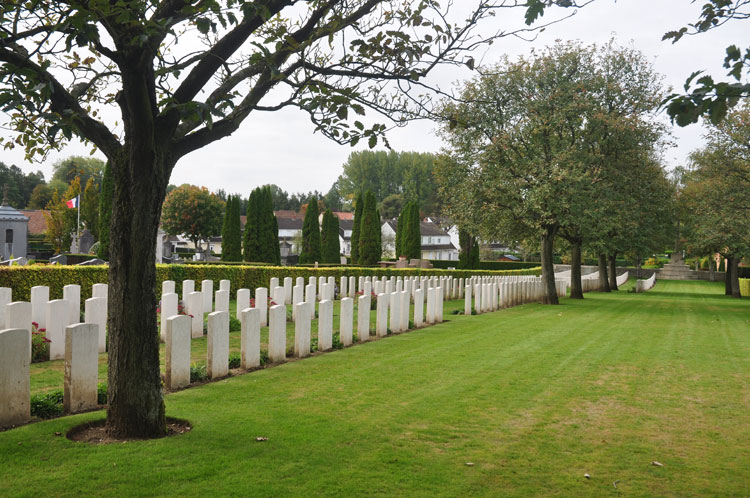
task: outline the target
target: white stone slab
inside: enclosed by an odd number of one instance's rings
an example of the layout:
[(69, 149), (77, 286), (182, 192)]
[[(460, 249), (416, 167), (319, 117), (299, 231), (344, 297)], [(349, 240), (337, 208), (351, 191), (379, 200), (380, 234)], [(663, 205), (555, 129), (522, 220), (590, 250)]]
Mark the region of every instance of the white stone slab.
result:
[[(32, 321), (37, 323), (39, 328), (46, 328), (46, 308), (49, 301), (49, 288), (45, 286), (35, 286), (30, 289), (31, 295)], [(67, 315), (67, 308), (65, 312)]]
[[(29, 330), (24, 328), (10, 328), (0, 331), (0, 428), (26, 423), (30, 420), (30, 363), (31, 351)], [(30, 313), (30, 303), (23, 303), (29, 305), (29, 315)]]
[(179, 301), (177, 293), (166, 293), (162, 295), (160, 309), (160, 335), (162, 342), (166, 342), (166, 327), (167, 319), (178, 314), (178, 309)]
[[(97, 333), (97, 349), (99, 353), (106, 352), (106, 338), (107, 316), (107, 301), (105, 298), (98, 297), (85, 300), (85, 316), (84, 321), (89, 324), (93, 324)], [(172, 315), (177, 315), (177, 305), (176, 294), (167, 294), (167, 296), (173, 296), (173, 301), (172, 305), (173, 311)]]
[(286, 307), (283, 305), (276, 305), (269, 308), (269, 358), (271, 362), (282, 362), (286, 360)]
[(310, 314), (312, 320), (314, 314), (314, 307), (316, 299), (316, 285), (313, 283), (311, 283), (306, 286), (305, 291), (305, 302), (311, 305), (307, 309)]
[(192, 338), (199, 338), (203, 337), (203, 294), (200, 292), (192, 292), (188, 297), (187, 310), (188, 314), (192, 316), (191, 334)]
[(241, 312), (246, 309), (251, 307), (250, 302), (251, 295), (249, 289), (238, 289), (236, 295), (236, 314), (235, 316), (239, 319), (241, 319)]
[(376, 335), (379, 337), (384, 337), (387, 335), (388, 323), (388, 305), (391, 297), (386, 293), (382, 293), (377, 295), (376, 314)]
[(310, 311), (306, 308), (311, 305), (308, 303), (300, 303), (296, 305), (297, 309), (297, 320), (295, 323), (294, 350), (295, 357), (300, 358), (310, 355), (311, 331)]
[(400, 305), (399, 309), (400, 313), (400, 331), (404, 332), (405, 331), (409, 330), (410, 303), (410, 298), (408, 290), (403, 290), (400, 294)]
[(188, 299), (191, 293), (195, 291), (195, 282), (192, 280), (183, 280), (182, 287), (182, 301), (187, 308)]
[(215, 292), (215, 311), (222, 311), (229, 312), (230, 290), (220, 290)]
[(319, 303), (318, 332), (318, 351), (327, 351), (332, 349), (333, 321), (333, 300), (324, 300)]
[[(269, 289), (272, 291), (277, 287), (279, 286), (279, 278), (277, 277), (272, 277), (270, 280)], [(282, 303), (276, 303), (279, 304), (284, 304)]]
[(176, 288), (175, 281), (170, 280), (166, 280), (162, 282), (162, 295), (165, 294), (170, 293), (174, 293), (176, 292)]
[(389, 327), (392, 332), (395, 333), (401, 332), (401, 318), (400, 311), (401, 307), (400, 296), (401, 293), (399, 291), (395, 291), (391, 293), (389, 303), (389, 312), (390, 318), (389, 323)]
[(353, 338), (353, 306), (354, 300), (350, 297), (346, 297), (341, 300), (340, 307), (340, 322), (339, 331), (340, 341), (343, 346), (348, 346), (352, 344)]
[(223, 280), (220, 280), (219, 290), (224, 291), (230, 292), (231, 290), (231, 284), (230, 280), (225, 279), (221, 279)]
[(296, 322), (296, 315), (297, 311), (296, 304), (304, 302), (304, 287), (299, 285), (294, 285), (292, 292), (292, 320)]
[(241, 320), (241, 368), (248, 369), (260, 367), (260, 310), (256, 308), (246, 308), (240, 312)]
[(285, 277), (283, 281), (284, 293), (284, 304), (288, 305), (292, 303), (292, 295), (293, 281), (291, 277)]
[(369, 340), (370, 324), (370, 316), (371, 298), (369, 294), (359, 296), (358, 301), (358, 311), (357, 326), (358, 340), (361, 342)]
[(46, 331), (46, 338), (50, 340), (49, 347), (50, 360), (65, 359), (65, 329), (68, 325), (69, 312), (68, 303), (61, 299), (48, 301), (45, 321), (47, 322)]
[[(223, 377), (229, 374), (229, 370), (228, 366), (229, 360), (229, 315), (228, 311), (216, 311), (208, 314), (207, 361), (207, 370), (208, 376), (212, 379)], [(229, 291), (219, 291), (224, 293)]]
[(276, 287), (271, 289), (271, 299), (274, 305), (285, 305), (285, 294), (284, 287), (280, 286), (276, 286)]
[(165, 382), (168, 389), (173, 390), (182, 388), (188, 386), (190, 382), (191, 324), (191, 320), (189, 316), (185, 315), (174, 315), (166, 319), (166, 332), (165, 365), (166, 369)]
[(435, 319), (437, 323), (443, 323), (444, 307), (444, 292), (442, 287), (438, 287), (438, 292), (436, 292), (435, 297), (436, 302), (435, 305)]
[(344, 276), (340, 277), (339, 293), (341, 298), (348, 296), (348, 277)]
[(428, 287), (426, 290), (427, 291), (426, 298), (427, 296), (426, 309), (426, 323), (431, 324), (435, 323), (435, 308), (434, 310), (435, 302), (434, 296), (435, 292), (435, 288)]
[[(353, 298), (355, 297), (357, 289), (356, 285), (356, 281), (355, 277), (351, 276), (348, 280), (348, 292), (347, 296)], [(360, 288), (361, 290), (361, 285)]]
[(78, 323), (65, 328), (65, 350), (64, 389), (63, 407), (66, 413), (75, 413), (97, 407), (98, 355), (98, 330), (96, 325), (88, 323)]
[(80, 323), (81, 319), (81, 290), (80, 285), (71, 284), (63, 287), (63, 299), (68, 302), (69, 308), (68, 324)]
[(4, 329), (7, 321), (6, 314), (6, 306), (12, 302), (12, 289), (5, 287), (0, 287), (0, 329)]
[(211, 313), (213, 309), (213, 293), (214, 293), (212, 280), (203, 280), (201, 283), (201, 290), (203, 301), (203, 313)]
[(93, 284), (92, 289), (92, 297), (99, 297), (108, 298), (108, 284), (102, 283), (96, 283), (98, 284)]
[(424, 320), (424, 289), (416, 289), (414, 293), (414, 306), (413, 319), (415, 328), (419, 328), (423, 326)]
[(261, 327), (264, 327), (268, 325), (268, 289), (263, 287), (255, 289), (255, 308), (259, 309), (260, 313)]

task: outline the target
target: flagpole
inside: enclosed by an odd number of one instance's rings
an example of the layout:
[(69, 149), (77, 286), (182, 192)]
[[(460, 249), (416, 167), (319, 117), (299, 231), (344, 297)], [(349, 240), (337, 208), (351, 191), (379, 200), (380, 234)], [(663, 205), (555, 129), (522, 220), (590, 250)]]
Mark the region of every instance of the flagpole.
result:
[(77, 208), (78, 206), (77, 221), (77, 235), (79, 248), (80, 250), (80, 208), (82, 199), (79, 193), (78, 197)]

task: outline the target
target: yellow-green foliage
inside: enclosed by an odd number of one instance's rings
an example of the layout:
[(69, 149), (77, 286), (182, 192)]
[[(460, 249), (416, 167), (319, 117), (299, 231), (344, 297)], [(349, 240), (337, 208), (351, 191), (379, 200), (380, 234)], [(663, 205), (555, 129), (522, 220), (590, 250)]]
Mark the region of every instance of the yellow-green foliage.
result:
[[(231, 289), (233, 298), (237, 289), (246, 288), (253, 290), (259, 287), (268, 287), (271, 277), (277, 277), (282, 281), (286, 277), (330, 277), (351, 276), (438, 276), (469, 277), (473, 275), (495, 276), (508, 275), (540, 275), (541, 268), (496, 271), (486, 270), (449, 270), (409, 268), (405, 269), (381, 268), (343, 267), (312, 268), (288, 266), (212, 265), (165, 265), (157, 264), (156, 269), (156, 297), (160, 298), (162, 281), (173, 280), (176, 284), (176, 293), (182, 294), (182, 280), (195, 280), (198, 288), (202, 280), (213, 280), (215, 289), (218, 290), (220, 280), (227, 279), (232, 282)], [(81, 304), (91, 296), (92, 284), (108, 282), (108, 266), (48, 266), (35, 265), (24, 267), (0, 267), (0, 286), (13, 288), (13, 301), (30, 301), (30, 287), (41, 285), (50, 287), (50, 299), (61, 299), (64, 285), (75, 284), (81, 285)]]
[(750, 279), (739, 279), (740, 290), (741, 296), (746, 297), (750, 297)]

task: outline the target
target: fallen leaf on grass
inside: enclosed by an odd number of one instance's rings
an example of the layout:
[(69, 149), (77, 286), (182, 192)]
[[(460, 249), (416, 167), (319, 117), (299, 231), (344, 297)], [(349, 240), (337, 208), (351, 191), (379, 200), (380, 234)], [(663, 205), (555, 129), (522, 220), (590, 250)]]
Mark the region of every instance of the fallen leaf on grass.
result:
[(260, 442), (263, 441), (268, 441), (268, 438), (266, 437), (256, 437), (256, 441)]
[(468, 466), (474, 466), (475, 464), (471, 462), (466, 462), (465, 465)]
[(654, 466), (661, 467), (665, 466), (663, 464), (657, 461), (653, 461), (650, 463)]
[(585, 472), (584, 476), (586, 479), (590, 479), (591, 478), (590, 474), (586, 473)]

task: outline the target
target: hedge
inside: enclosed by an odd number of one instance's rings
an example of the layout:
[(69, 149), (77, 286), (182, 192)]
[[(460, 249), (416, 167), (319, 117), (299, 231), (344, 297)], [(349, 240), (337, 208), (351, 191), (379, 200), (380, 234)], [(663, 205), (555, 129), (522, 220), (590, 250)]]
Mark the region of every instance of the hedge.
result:
[(750, 279), (750, 267), (746, 266), (740, 266), (742, 267), (738, 267), (738, 276), (739, 278), (743, 278)]
[[(285, 277), (321, 277), (362, 276), (452, 276), (458, 278), (479, 275), (495, 276), (504, 275), (541, 275), (541, 267), (500, 271), (480, 270), (452, 270), (409, 268), (404, 269), (348, 267), (304, 268), (288, 266), (210, 265), (172, 265), (156, 264), (156, 296), (160, 299), (162, 282), (166, 280), (175, 280), (177, 294), (182, 295), (182, 280), (194, 280), (199, 290), (201, 280), (214, 280), (214, 290), (218, 290), (220, 280), (227, 279), (232, 282), (231, 293), (233, 298), (237, 289), (242, 288), (254, 289), (260, 287), (268, 287), (271, 277), (278, 277), (282, 282)], [(108, 282), (108, 266), (75, 266), (53, 265), (47, 266), (36, 265), (24, 267), (0, 267), (0, 286), (13, 288), (13, 301), (30, 301), (30, 287), (41, 285), (50, 287), (50, 299), (61, 299), (64, 285), (75, 284), (81, 285), (81, 304), (83, 308), (85, 299), (91, 298), (92, 284)]]
[(741, 296), (744, 297), (750, 297), (750, 279), (746, 278), (741, 278), (743, 279), (739, 279), (740, 291)]
[[(539, 262), (527, 262), (505, 261), (480, 261), (480, 270), (493, 270), (497, 271), (508, 270), (514, 270), (534, 268), (541, 266)], [(453, 267), (458, 268), (458, 261), (442, 260), (430, 260), (430, 262), (434, 268), (445, 269)]]

